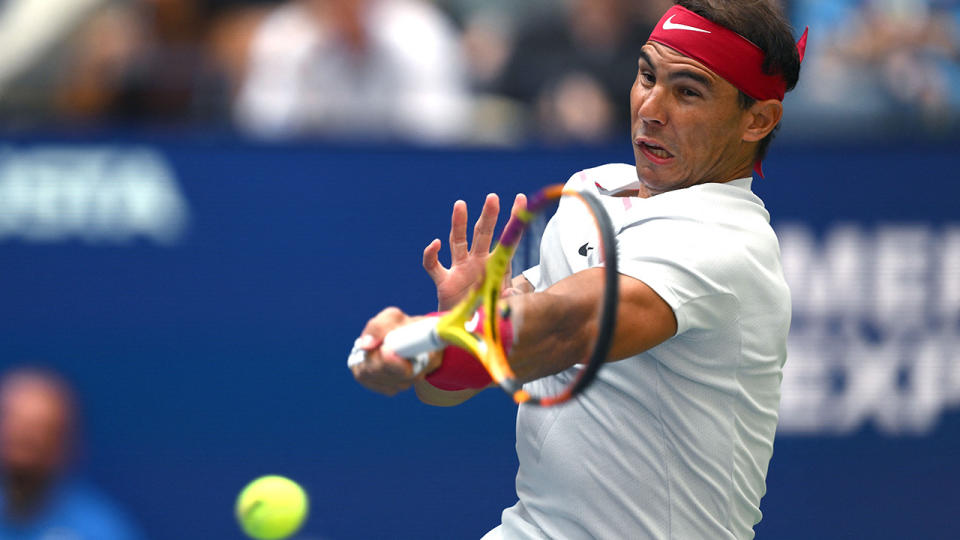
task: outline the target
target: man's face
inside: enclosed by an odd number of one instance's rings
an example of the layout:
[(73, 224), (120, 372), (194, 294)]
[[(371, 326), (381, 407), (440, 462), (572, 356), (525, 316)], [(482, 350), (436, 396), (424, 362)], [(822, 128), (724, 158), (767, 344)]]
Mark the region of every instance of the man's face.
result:
[(748, 113), (739, 107), (737, 88), (707, 69), (703, 64), (659, 43), (649, 42), (642, 49), (637, 78), (631, 92), (631, 126), (638, 177), (649, 195), (707, 182), (726, 181), (750, 175), (754, 145), (743, 142), (742, 136), (749, 123)]
[(64, 459), (69, 415), (65, 398), (51, 385), (25, 378), (7, 385), (0, 396), (0, 468), (35, 475), (49, 475), (59, 467)]

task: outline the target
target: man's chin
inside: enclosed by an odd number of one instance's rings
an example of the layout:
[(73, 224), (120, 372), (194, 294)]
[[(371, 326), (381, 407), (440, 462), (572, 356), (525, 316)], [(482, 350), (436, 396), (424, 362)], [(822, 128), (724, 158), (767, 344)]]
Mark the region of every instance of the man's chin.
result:
[(661, 185), (665, 183), (669, 183), (669, 172), (663, 167), (647, 163), (638, 162), (636, 169), (638, 178), (643, 184), (652, 185), (652, 184)]
[(636, 169), (638, 178), (641, 184), (651, 194), (655, 194), (670, 191), (682, 186), (684, 182), (668, 171), (662, 170), (664, 168), (641, 165), (637, 165)]

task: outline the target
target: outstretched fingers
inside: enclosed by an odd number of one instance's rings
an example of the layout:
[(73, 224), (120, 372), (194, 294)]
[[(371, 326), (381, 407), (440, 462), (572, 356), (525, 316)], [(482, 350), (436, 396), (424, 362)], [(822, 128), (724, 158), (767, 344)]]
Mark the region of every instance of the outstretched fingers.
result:
[(475, 225), (472, 245), (469, 253), (476, 255), (478, 254), (485, 255), (489, 252), (500, 210), (499, 198), (496, 194), (492, 193), (487, 195), (480, 216)]

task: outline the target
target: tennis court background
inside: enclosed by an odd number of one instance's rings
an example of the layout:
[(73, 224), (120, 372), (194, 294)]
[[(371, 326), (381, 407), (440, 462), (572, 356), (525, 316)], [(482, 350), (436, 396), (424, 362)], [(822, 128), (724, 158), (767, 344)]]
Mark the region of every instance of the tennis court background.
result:
[[(286, 474), (303, 483), (312, 496), (312, 516), (301, 538), (476, 538), (498, 522), (500, 509), (514, 503), (513, 407), (506, 396), (491, 391), (460, 408), (424, 407), (409, 395), (383, 399), (358, 387), (345, 367), (346, 353), (367, 317), (388, 304), (419, 313), (433, 309), (433, 288), (419, 267), (421, 249), (434, 237), (446, 238), (451, 202), (462, 197), (476, 210), (489, 190), (507, 197), (565, 179), (578, 169), (633, 158), (627, 145), (601, 149), (427, 150), (310, 144), (254, 145), (230, 137), (140, 138), (119, 134), (94, 140), (46, 139), (7, 141), (0, 154), (0, 366), (37, 361), (61, 369), (78, 387), (86, 423), (80, 468), (122, 502), (153, 538), (239, 538), (232, 520), (232, 501), (242, 484), (262, 473)], [(774, 217), (794, 295), (795, 319), (784, 386), (783, 413), (758, 529), (759, 538), (952, 538), (960, 466), (960, 214), (957, 145), (778, 146), (766, 164), (768, 179), (754, 183)]]

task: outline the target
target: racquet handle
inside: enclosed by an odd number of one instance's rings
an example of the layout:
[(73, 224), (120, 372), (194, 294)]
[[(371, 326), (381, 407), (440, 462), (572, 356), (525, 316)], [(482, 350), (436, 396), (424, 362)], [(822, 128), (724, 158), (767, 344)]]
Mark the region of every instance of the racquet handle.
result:
[(432, 316), (392, 330), (385, 336), (381, 348), (393, 352), (403, 358), (413, 359), (419, 355), (444, 348), (447, 344), (438, 337), (436, 329), (439, 317)]

